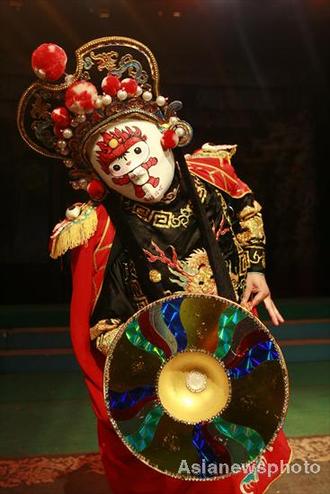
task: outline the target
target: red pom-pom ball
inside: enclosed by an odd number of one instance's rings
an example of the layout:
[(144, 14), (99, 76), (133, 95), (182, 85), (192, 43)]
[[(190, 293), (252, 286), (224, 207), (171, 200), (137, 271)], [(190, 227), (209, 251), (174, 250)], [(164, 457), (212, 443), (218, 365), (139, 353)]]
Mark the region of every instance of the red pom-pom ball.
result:
[(50, 81), (56, 81), (64, 74), (66, 66), (67, 60), (67, 56), (65, 52), (62, 48), (55, 44), (51, 43), (44, 43), (34, 50), (31, 61), (33, 69), (35, 73), (40, 79), (44, 79)]
[(90, 197), (94, 200), (98, 201), (103, 199), (105, 195), (106, 191), (105, 187), (101, 181), (94, 179), (87, 185), (87, 191)]
[(166, 150), (166, 149), (170, 149), (174, 148), (178, 145), (179, 139), (178, 135), (176, 134), (174, 130), (170, 129), (167, 129), (163, 134), (161, 140), (162, 147)]
[(91, 83), (85, 80), (81, 80), (76, 82), (69, 87), (66, 91), (65, 96), (65, 104), (67, 108), (71, 111), (75, 113), (82, 113), (92, 111), (95, 107), (95, 102), (98, 95), (96, 87)]
[(130, 96), (134, 96), (136, 93), (138, 86), (138, 85), (135, 79), (131, 78), (126, 78), (121, 81), (121, 89), (125, 90), (128, 94)]
[(61, 128), (67, 127), (70, 123), (70, 115), (66, 107), (58, 107), (53, 110), (51, 114), (51, 118), (54, 123), (59, 127), (63, 127)]
[(103, 92), (111, 96), (116, 96), (117, 92), (121, 87), (121, 83), (118, 77), (114, 75), (108, 75), (103, 79), (101, 84)]

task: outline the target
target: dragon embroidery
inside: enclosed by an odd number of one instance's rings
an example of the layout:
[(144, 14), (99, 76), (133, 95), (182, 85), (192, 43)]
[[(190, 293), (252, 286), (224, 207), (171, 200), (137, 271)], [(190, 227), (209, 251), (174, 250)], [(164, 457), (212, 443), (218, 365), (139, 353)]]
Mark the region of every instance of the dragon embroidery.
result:
[(151, 243), (155, 253), (153, 253), (145, 249), (144, 250), (148, 260), (153, 263), (158, 261), (168, 266), (168, 269), (172, 276), (170, 279), (171, 282), (178, 285), (185, 291), (191, 293), (201, 292), (208, 294), (216, 294), (216, 287), (212, 272), (205, 249), (195, 249), (185, 260), (179, 260), (175, 248), (170, 245), (171, 253), (171, 257), (167, 256), (165, 252), (154, 242)]

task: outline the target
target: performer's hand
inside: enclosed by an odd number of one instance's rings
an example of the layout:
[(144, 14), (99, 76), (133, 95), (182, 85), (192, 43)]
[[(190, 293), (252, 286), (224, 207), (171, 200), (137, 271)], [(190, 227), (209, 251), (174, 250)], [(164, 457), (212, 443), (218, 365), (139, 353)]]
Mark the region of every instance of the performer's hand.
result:
[(270, 291), (265, 278), (262, 273), (252, 272), (247, 273), (246, 286), (242, 299), (241, 303), (244, 307), (244, 304), (250, 311), (254, 307), (256, 307), (259, 303), (263, 301), (268, 312), (271, 320), (273, 324), (277, 326), (285, 321), (271, 298)]

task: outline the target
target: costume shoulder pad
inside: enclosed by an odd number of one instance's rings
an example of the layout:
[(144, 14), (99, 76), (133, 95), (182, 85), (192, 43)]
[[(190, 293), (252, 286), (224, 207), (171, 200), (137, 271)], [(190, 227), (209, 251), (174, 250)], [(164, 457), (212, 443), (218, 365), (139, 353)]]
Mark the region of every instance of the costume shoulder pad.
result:
[(231, 163), (231, 159), (237, 150), (237, 145), (215, 145), (207, 143), (192, 154), (184, 156), (191, 173), (206, 181), (235, 198), (240, 198), (251, 192), (247, 184), (240, 180), (236, 173), (234, 168)]
[(211, 157), (220, 158), (231, 158), (236, 153), (237, 149), (237, 145), (229, 145), (225, 144), (217, 145), (209, 143), (204, 143), (200, 149), (194, 152), (192, 156), (195, 158), (200, 157), (206, 157), (213, 158)]
[(50, 256), (55, 259), (63, 255), (69, 250), (84, 244), (95, 234), (98, 222), (97, 211), (97, 207), (91, 203), (76, 203), (66, 210), (66, 218), (55, 226), (50, 237)]

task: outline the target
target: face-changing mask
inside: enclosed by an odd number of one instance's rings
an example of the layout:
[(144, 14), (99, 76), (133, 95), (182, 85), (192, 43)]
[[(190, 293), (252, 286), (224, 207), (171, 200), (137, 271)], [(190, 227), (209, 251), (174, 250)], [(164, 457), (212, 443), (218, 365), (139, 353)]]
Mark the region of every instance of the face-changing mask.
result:
[(121, 121), (102, 129), (96, 137), (94, 135), (89, 145), (89, 158), (92, 165), (95, 170), (109, 188), (115, 190), (126, 197), (144, 203), (157, 203), (162, 199), (170, 187), (174, 177), (175, 169), (175, 160), (171, 150), (164, 150), (161, 143), (162, 134), (155, 123), (132, 118)]

